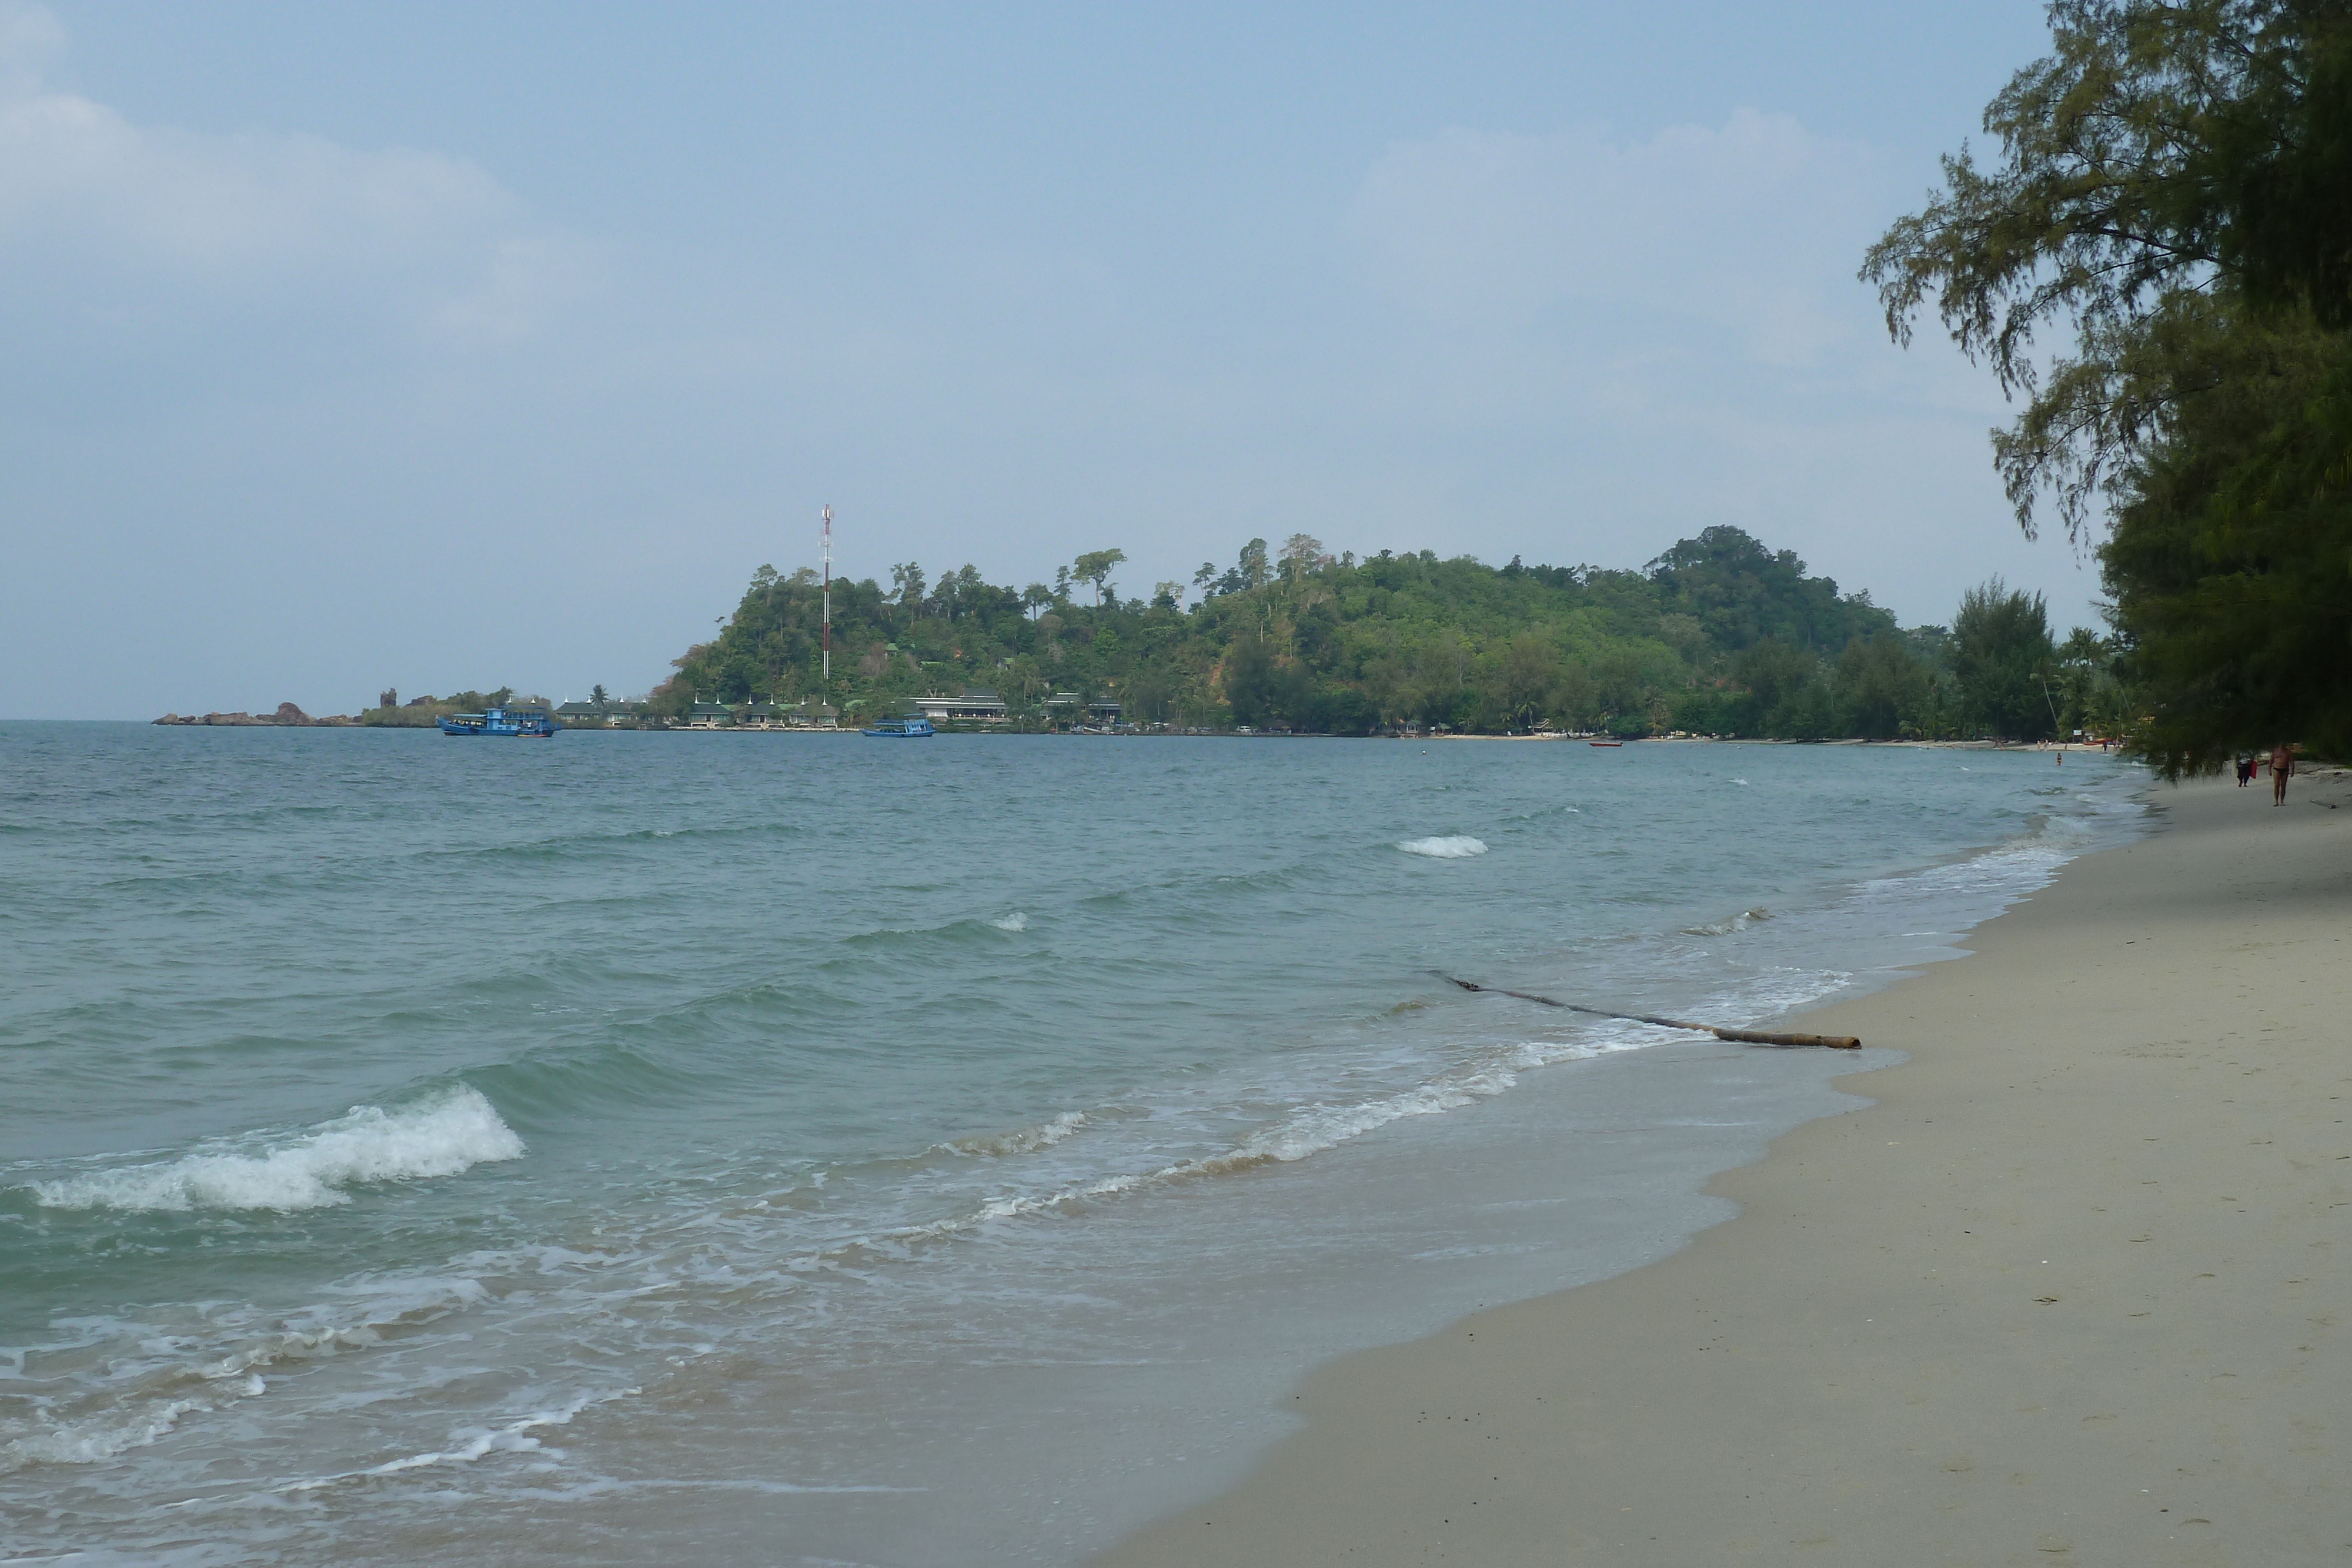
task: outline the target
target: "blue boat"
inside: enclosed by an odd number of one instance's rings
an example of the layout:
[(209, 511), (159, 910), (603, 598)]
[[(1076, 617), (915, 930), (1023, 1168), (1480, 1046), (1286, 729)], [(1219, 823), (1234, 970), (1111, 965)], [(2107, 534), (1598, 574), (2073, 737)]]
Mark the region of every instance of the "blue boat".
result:
[(551, 737), (561, 727), (543, 707), (511, 708), (494, 706), (482, 713), (443, 716), (436, 720), (438, 728), (446, 736), (488, 736)]
[(866, 737), (906, 738), (933, 737), (936, 732), (929, 719), (919, 715), (910, 715), (896, 720), (884, 720), (870, 727), (864, 728), (861, 733)]

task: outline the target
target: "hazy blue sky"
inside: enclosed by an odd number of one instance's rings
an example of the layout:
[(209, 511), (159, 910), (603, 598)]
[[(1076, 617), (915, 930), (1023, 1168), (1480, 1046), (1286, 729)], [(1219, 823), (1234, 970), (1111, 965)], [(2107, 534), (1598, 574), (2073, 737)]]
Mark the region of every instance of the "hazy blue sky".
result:
[(1862, 247), (1922, 195), (2006, 76), (2047, 42), (2037, 5), (1811, 5), (891, 6), (0, 3), (0, 716), (127, 716), (294, 702), (349, 712), (383, 686), (646, 690), (732, 605), (754, 567), (814, 564), (819, 505), (836, 507), (838, 571), (882, 578), (905, 559), (1025, 583), (1087, 549), (1124, 548), (1128, 593), (1302, 528), (1330, 546), (1634, 567), (1708, 524), (1742, 526), (1915, 622), (1947, 620), (1962, 587), (1994, 571), (2049, 593), (2058, 627), (2089, 620), (2096, 577), (2062, 541), (2022, 542), (1986, 460), (1999, 395), (1934, 332), (1898, 351), (1854, 275)]

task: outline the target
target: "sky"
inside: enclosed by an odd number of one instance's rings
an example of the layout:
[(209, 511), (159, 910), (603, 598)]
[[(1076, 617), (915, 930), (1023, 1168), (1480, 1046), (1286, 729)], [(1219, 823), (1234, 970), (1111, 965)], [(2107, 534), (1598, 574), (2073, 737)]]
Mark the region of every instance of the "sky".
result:
[(836, 574), (887, 580), (900, 560), (1026, 584), (1088, 549), (1123, 549), (1127, 595), (1303, 530), (1329, 548), (1635, 568), (1709, 525), (1738, 526), (1916, 623), (1948, 622), (1963, 589), (1993, 574), (2047, 595), (2055, 629), (2095, 622), (2096, 569), (2061, 537), (2023, 539), (1990, 467), (1986, 432), (2014, 412), (1929, 322), (1908, 350), (1889, 342), (1861, 252), (1927, 193), (2004, 79), (2048, 42), (2038, 5), (1752, 4), (920, 5), (0, 2), (0, 717), (115, 717), (236, 708), (356, 712), (382, 689), (644, 693), (730, 612), (756, 567), (816, 565), (818, 508), (835, 507)]

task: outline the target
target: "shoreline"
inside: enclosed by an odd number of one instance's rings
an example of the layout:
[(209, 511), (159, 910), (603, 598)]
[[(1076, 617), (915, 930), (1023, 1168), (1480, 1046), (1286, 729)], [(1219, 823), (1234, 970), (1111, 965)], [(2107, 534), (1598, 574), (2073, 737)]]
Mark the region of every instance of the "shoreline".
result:
[(1707, 1187), (1740, 1211), (1669, 1258), (1613, 1278), (1473, 1315), (1423, 1340), (1345, 1356), (1314, 1372), (1282, 1401), (1308, 1422), (1227, 1496), (1168, 1516), (1094, 1561), (1107, 1564), (1318, 1563), (2216, 1563), (2338, 1559), (2352, 1538), (2352, 1503), (2336, 1482), (2352, 1351), (2333, 1312), (2352, 1280), (2338, 1238), (2352, 1206), (2352, 1064), (2340, 1060), (2342, 967), (2352, 941), (2352, 774), (2317, 769), (2294, 783), (2284, 810), (2224, 779), (2151, 789), (2156, 832), (2068, 863), (2051, 885), (1970, 933), (1965, 950), (1885, 990), (1805, 1014), (1809, 1027), (1906, 1051), (1907, 1061), (1838, 1081), (1867, 1107), (1807, 1124)]

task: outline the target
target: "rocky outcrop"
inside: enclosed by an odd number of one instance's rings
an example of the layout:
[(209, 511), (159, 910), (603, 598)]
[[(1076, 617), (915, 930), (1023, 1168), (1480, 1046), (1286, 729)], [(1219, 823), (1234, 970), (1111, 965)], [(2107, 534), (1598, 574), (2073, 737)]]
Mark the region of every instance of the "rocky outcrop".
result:
[(352, 727), (360, 723), (356, 717), (349, 716), (310, 716), (291, 702), (280, 704), (274, 713), (258, 716), (245, 711), (212, 713), (186, 716), (169, 713), (152, 722), (159, 725), (192, 725), (234, 727)]

